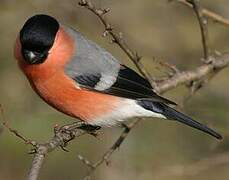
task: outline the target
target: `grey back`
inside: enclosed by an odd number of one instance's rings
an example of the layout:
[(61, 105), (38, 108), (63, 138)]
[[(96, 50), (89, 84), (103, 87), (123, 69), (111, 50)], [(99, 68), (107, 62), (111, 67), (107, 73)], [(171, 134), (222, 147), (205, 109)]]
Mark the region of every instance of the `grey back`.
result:
[(72, 78), (79, 76), (86, 75), (90, 75), (90, 74), (94, 75), (99, 74), (97, 75), (101, 76), (100, 80), (96, 86), (95, 87), (96, 90), (104, 90), (108, 88), (114, 84), (118, 75), (119, 69), (120, 69), (120, 65), (119, 61), (115, 58), (107, 51), (99, 46), (95, 43), (85, 38), (82, 34), (75, 30), (74, 29), (63, 26), (66, 32), (67, 31), (75, 40), (75, 48), (76, 46), (75, 54), (70, 62), (66, 65), (65, 69), (65, 73), (71, 77)]

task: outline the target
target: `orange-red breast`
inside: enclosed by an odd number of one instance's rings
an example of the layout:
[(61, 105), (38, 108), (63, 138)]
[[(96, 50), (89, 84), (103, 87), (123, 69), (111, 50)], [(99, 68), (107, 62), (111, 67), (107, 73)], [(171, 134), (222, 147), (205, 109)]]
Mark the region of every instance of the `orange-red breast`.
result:
[(108, 52), (93, 42), (85, 38), (82, 34), (75, 30), (61, 24), (54, 18), (47, 15), (35, 15), (27, 20), (20, 32), (15, 45), (15, 56), (21, 69), (28, 79), (32, 87), (41, 98), (50, 105), (60, 111), (70, 116), (78, 118), (91, 125), (102, 126), (112, 126), (133, 117), (156, 117), (166, 119), (175, 120), (205, 132), (221, 140), (222, 136), (213, 130), (170, 107), (173, 102), (158, 95), (154, 92), (149, 82), (134, 71), (121, 63)]

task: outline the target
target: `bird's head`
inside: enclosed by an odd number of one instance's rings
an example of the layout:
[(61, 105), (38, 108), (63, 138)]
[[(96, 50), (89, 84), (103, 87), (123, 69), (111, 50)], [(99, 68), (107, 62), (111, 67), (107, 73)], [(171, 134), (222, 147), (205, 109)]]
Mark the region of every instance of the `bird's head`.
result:
[(21, 53), (26, 63), (31, 64), (40, 64), (44, 62), (48, 56), (49, 52), (53, 45), (55, 40), (55, 38), (60, 26), (57, 20), (51, 16), (45, 15), (39, 14), (41, 15), (36, 15), (28, 19), (25, 23), (20, 31), (19, 40), (20, 38), (21, 49)]

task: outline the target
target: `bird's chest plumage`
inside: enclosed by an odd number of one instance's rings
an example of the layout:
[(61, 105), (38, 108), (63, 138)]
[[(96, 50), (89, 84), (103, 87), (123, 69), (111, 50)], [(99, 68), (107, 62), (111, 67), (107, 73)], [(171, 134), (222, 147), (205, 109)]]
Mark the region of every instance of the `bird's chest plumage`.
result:
[[(73, 117), (78, 117), (83, 120), (88, 122), (97, 119), (105, 114), (112, 112), (118, 105), (119, 101), (118, 97), (108, 95), (94, 92), (83, 89), (77, 86), (77, 84), (70, 78), (63, 73), (65, 72), (58, 72), (52, 73), (51, 69), (48, 71), (42, 70), (40, 73), (38, 69), (36, 73), (34, 69), (33, 73), (27, 74), (27, 76), (34, 76), (32, 77), (28, 77), (33, 88), (42, 99), (50, 105), (62, 112)], [(43, 76), (39, 75), (42, 72)]]

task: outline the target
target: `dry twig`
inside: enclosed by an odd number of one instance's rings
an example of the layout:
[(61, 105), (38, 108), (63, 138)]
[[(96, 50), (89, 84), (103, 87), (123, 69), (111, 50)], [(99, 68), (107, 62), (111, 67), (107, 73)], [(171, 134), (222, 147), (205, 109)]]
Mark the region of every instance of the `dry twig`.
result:
[(104, 19), (104, 15), (108, 13), (110, 10), (109, 8), (101, 9), (97, 9), (90, 1), (86, 0), (80, 0), (78, 4), (83, 7), (87, 8), (89, 10), (98, 17), (104, 26), (105, 28), (105, 30), (103, 34), (105, 37), (108, 33), (112, 38), (112, 42), (113, 42), (119, 45), (119, 46), (127, 55), (135, 65), (140, 73), (148, 80), (150, 81), (153, 87), (156, 85), (153, 80), (149, 72), (148, 73), (141, 62), (140, 63), (141, 57), (138, 53), (130, 49), (128, 45), (125, 42), (122, 36), (120, 36), (120, 33), (118, 34), (115, 33), (113, 28), (111, 24), (107, 22), (105, 18)]
[(90, 161), (80, 155), (78, 157), (89, 169), (89, 171), (87, 175), (82, 179), (85, 180), (89, 180), (92, 174), (96, 169), (99, 166), (105, 162), (108, 166), (110, 157), (116, 149), (118, 149), (129, 133), (132, 128), (140, 121), (138, 120), (134, 120), (136, 121), (133, 121), (129, 124), (127, 125), (123, 124), (124, 130), (119, 137), (115, 142), (103, 155), (98, 161), (92, 164)]
[(0, 113), (2, 117), (2, 123), (4, 127), (17, 137), (22, 140), (25, 144), (29, 144), (33, 146), (35, 142), (27, 138), (16, 130), (16, 129), (11, 128), (9, 124), (9, 120), (5, 117), (4, 109), (2, 105), (0, 103)]
[[(209, 18), (216, 22), (225, 26), (225, 27), (229, 27), (229, 19), (226, 18), (208, 9), (204, 8), (202, 8), (202, 14), (208, 18)], [(176, 1), (189, 7), (193, 8), (192, 2), (191, 4), (189, 0), (176, 0)]]
[(200, 4), (199, 0), (190, 0), (189, 2), (191, 3), (194, 11), (197, 17), (199, 24), (201, 32), (202, 41), (204, 56), (204, 60), (206, 61), (210, 60), (208, 59), (209, 57), (209, 47), (208, 32), (207, 23), (208, 23), (206, 18), (203, 14), (202, 8)]
[(212, 73), (216, 74), (218, 72), (228, 66), (229, 62), (229, 53), (226, 53), (219, 57), (212, 58), (212, 63), (208, 64), (204, 64), (200, 66), (193, 70), (181, 72), (174, 75), (174, 76), (163, 81), (158, 83), (156, 91), (160, 93), (163, 93), (178, 86), (178, 85), (182, 85), (192, 81), (196, 81), (203, 78)]
[(51, 152), (57, 148), (60, 147), (64, 150), (66, 150), (64, 148), (66, 147), (68, 142), (69, 142), (75, 138), (85, 134), (90, 134), (95, 132), (93, 131), (88, 131), (84, 129), (80, 128), (85, 125), (83, 122), (74, 122), (74, 123), (62, 126), (63, 127), (56, 127), (54, 130), (54, 136), (46, 143), (42, 144), (36, 143), (35, 147), (31, 153), (35, 155), (34, 156), (30, 170), (28, 176), (27, 180), (35, 180), (37, 179), (42, 165), (44, 161), (45, 157), (47, 153)]
[[(200, 80), (210, 73), (215, 73), (229, 65), (229, 54), (225, 54), (225, 55), (219, 58), (211, 58), (211, 64), (205, 64), (199, 67), (195, 70), (180, 73), (177, 67), (168, 63), (162, 63), (160, 64), (172, 70), (173, 75), (163, 81), (159, 83), (153, 82), (152, 81), (151, 75), (148, 75), (148, 72), (145, 73), (145, 69), (142, 69), (143, 67), (138, 56), (133, 56), (138, 54), (137, 53), (133, 53), (120, 37), (114, 33), (112, 28), (110, 24), (106, 21), (103, 15), (109, 12), (105, 9), (96, 9), (94, 5), (90, 1), (86, 0), (80, 0), (79, 5), (87, 8), (97, 16), (98, 16), (101, 21), (105, 27), (105, 34), (109, 33), (113, 39), (113, 41), (119, 45), (122, 50), (126, 53), (139, 70), (139, 71), (144, 77), (150, 81), (153, 86), (154, 90), (159, 93), (162, 93), (176, 87), (177, 85), (184, 84), (188, 82)], [(205, 60), (208, 61), (209, 55), (208, 39), (206, 19), (202, 14), (202, 9), (197, 1), (193, 1), (193, 7), (197, 16), (200, 26)], [(83, 179), (89, 179), (93, 171), (101, 164), (105, 161), (106, 163), (107, 154), (109, 158), (116, 148), (120, 146), (124, 139), (122, 139), (121, 143), (117, 146), (114, 145), (119, 141), (123, 134), (127, 135), (134, 126), (129, 128), (126, 132), (126, 128), (116, 142), (103, 156), (100, 160), (93, 164), (81, 156), (80, 155), (80, 159), (90, 168), (89, 174)], [(133, 125), (138, 122), (138, 120), (133, 123)]]

